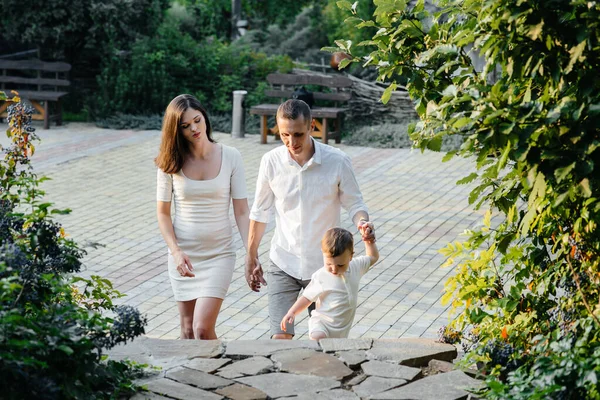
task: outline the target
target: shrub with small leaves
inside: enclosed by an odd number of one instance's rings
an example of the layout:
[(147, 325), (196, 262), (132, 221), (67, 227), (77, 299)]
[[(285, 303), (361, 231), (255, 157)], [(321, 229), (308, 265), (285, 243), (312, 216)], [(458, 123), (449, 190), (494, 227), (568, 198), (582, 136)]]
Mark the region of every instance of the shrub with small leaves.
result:
[[(31, 110), (15, 96), (8, 108), (10, 146), (2, 149), (4, 156), (0, 161), (0, 383), (2, 399), (105, 399), (133, 393), (136, 389), (131, 380), (140, 374), (141, 368), (133, 364), (105, 360), (102, 352), (118, 344), (126, 342), (143, 333), (146, 319), (131, 307), (118, 307), (113, 304), (114, 299), (122, 296), (108, 280), (93, 275), (90, 279), (74, 278), (72, 274), (80, 271), (83, 252), (72, 239), (68, 239), (62, 226), (50, 218), (54, 214), (62, 214), (70, 211), (51, 208), (53, 204), (43, 201), (44, 193), (38, 186), (45, 178), (36, 176), (30, 165), (30, 157), (35, 150), (32, 142), (36, 137), (31, 121)], [(0, 91), (0, 100), (7, 99)]]

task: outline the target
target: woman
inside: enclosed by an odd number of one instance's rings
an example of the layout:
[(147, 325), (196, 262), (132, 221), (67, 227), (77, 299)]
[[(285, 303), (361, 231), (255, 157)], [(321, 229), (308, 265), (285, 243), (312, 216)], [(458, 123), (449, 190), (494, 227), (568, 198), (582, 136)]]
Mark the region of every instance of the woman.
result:
[[(232, 201), (236, 223), (245, 247), (247, 242), (249, 222), (249, 213), (242, 157), (237, 149), (217, 143), (211, 138), (211, 128), (207, 113), (198, 100), (190, 95), (180, 95), (171, 101), (166, 110), (163, 122), (162, 139), (158, 156), (155, 161), (158, 167), (157, 178), (157, 212), (159, 228), (168, 247), (168, 267), (171, 284), (180, 314), (182, 339), (216, 339), (215, 325), (219, 311), (230, 284), (236, 259), (229, 213), (230, 205)], [(171, 201), (174, 201), (174, 218), (171, 220)]]

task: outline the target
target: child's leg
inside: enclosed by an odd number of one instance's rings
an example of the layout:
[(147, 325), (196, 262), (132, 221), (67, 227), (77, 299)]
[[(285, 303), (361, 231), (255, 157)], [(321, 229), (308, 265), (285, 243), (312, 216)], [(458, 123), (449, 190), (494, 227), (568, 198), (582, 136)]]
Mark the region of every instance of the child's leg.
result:
[(316, 316), (314, 316), (309, 319), (309, 335), (310, 339), (314, 340), (318, 340), (323, 339), (329, 337), (328, 330)]
[(310, 339), (313, 340), (317, 340), (317, 341), (322, 339), (327, 338), (327, 334), (325, 332), (321, 331), (314, 331), (310, 333)]

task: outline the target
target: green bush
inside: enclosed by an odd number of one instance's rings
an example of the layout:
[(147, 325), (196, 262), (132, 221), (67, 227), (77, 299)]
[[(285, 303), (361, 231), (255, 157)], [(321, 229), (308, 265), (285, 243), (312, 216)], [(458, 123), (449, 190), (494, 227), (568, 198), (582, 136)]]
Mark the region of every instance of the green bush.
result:
[[(357, 123), (348, 128), (348, 132), (344, 137), (344, 143), (351, 145), (364, 146), (382, 148), (411, 148), (413, 143), (408, 134), (409, 127), (415, 121), (406, 121), (402, 123), (392, 123), (372, 124), (363, 122), (361, 124)], [(453, 136), (444, 136), (442, 143), (441, 151), (447, 151), (458, 150), (463, 142), (461, 137)]]
[(139, 115), (162, 114), (168, 102), (178, 94), (187, 93), (195, 95), (212, 112), (231, 112), (232, 90), (244, 89), (249, 91), (248, 103), (253, 104), (263, 98), (262, 90), (266, 75), (277, 70), (288, 71), (292, 66), (291, 59), (280, 56), (267, 57), (264, 53), (254, 52), (241, 45), (227, 45), (220, 41), (211, 38), (199, 43), (186, 32), (182, 32), (177, 20), (168, 18), (159, 28), (156, 36), (142, 38), (132, 45), (131, 52), (120, 52), (115, 48), (111, 57), (106, 60), (105, 65), (98, 79), (99, 93), (89, 101), (88, 107), (95, 119), (102, 119), (117, 113)]
[[(378, 32), (367, 45), (370, 51), (367, 63), (378, 68), (379, 80), (392, 82), (382, 99), (385, 103), (398, 83), (404, 81), (421, 120), (409, 130), (417, 148), (439, 150), (444, 136), (461, 136), (465, 141), (459, 150), (448, 153), (446, 160), (458, 154), (474, 162), (474, 172), (457, 183), (474, 185), (468, 202), (488, 209), (480, 226), (466, 232), (466, 241), (451, 243), (442, 251), (448, 258), (446, 265), (455, 265), (456, 274), (447, 280), (443, 303), (450, 303), (454, 318), (448, 330), (462, 336), (467, 348), (466, 362), (481, 364), (488, 383), (483, 395), (496, 399), (600, 399), (600, 230), (597, 225), (600, 220), (600, 93), (600, 3), (584, 1), (452, 0), (439, 1), (440, 11), (428, 12), (422, 0), (410, 7), (403, 1), (378, 0), (373, 20), (351, 20), (352, 26), (376, 28)], [(482, 56), (486, 65), (478, 70), (470, 57), (471, 52)], [(339, 41), (340, 49), (352, 52), (355, 46), (348, 41)], [(489, 75), (497, 69), (497, 80)]]
[[(30, 124), (32, 109), (14, 98), (8, 109), (10, 147), (3, 149), (4, 156), (0, 163), (0, 383), (3, 391), (1, 397), (7, 399), (95, 399), (114, 398), (136, 392), (131, 380), (140, 374), (140, 368), (132, 364), (105, 360), (102, 352), (144, 333), (145, 318), (130, 306), (114, 306), (113, 299), (123, 296), (113, 288), (109, 281), (96, 276), (89, 279), (73, 278), (71, 274), (80, 272), (83, 252), (73, 240), (68, 239), (62, 226), (51, 219), (52, 215), (66, 213), (70, 211), (53, 209), (51, 203), (43, 201), (44, 193), (38, 185), (48, 178), (39, 178), (31, 169), (29, 159), (34, 150), (33, 142), (38, 138)], [(0, 99), (6, 98), (0, 92)]]

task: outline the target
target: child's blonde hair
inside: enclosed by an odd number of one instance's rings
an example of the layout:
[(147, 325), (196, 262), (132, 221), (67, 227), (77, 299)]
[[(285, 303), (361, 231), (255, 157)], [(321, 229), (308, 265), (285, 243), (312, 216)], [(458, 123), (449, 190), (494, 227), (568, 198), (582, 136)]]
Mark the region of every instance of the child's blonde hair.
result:
[(336, 257), (342, 254), (348, 249), (352, 255), (353, 251), (354, 245), (353, 240), (353, 235), (348, 230), (341, 228), (330, 228), (324, 235), (321, 242), (322, 252), (332, 257)]

